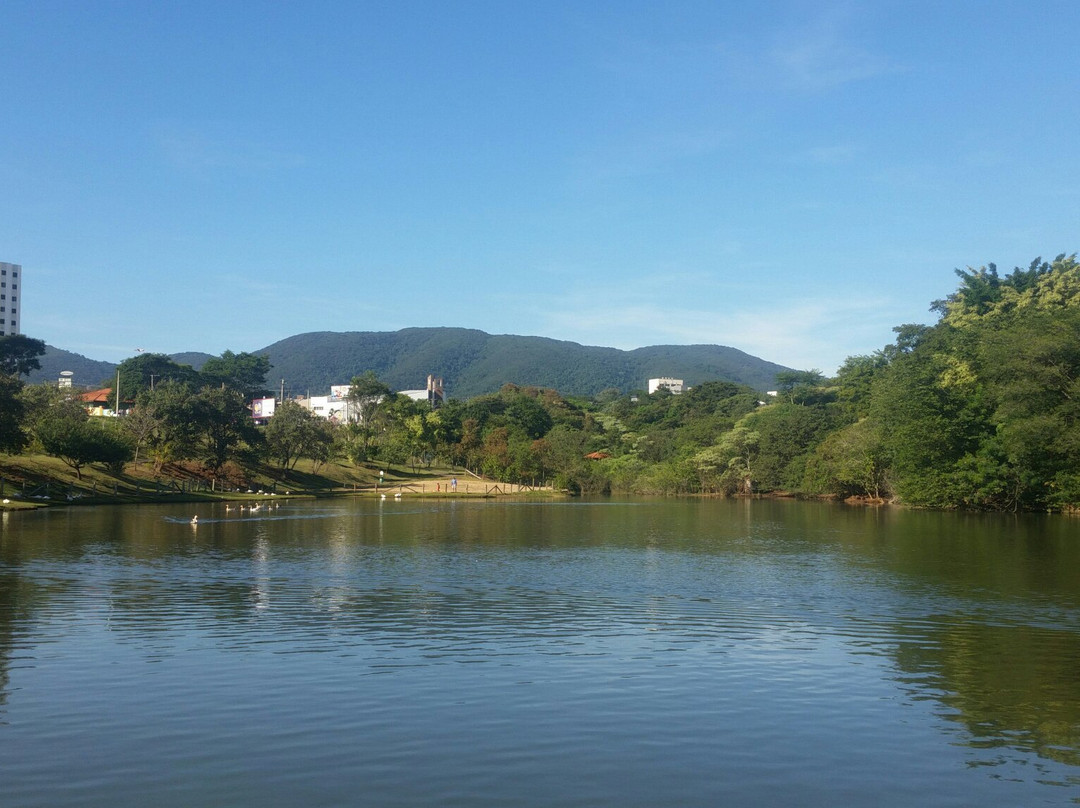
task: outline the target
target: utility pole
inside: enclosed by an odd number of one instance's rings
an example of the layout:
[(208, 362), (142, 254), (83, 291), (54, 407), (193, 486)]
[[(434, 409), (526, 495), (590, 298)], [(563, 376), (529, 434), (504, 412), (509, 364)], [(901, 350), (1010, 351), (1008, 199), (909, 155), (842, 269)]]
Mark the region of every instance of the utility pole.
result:
[(285, 380), (281, 378), (280, 399), (280, 403), (284, 404), (284, 390)]
[(115, 415), (119, 418), (120, 410), (120, 372), (118, 368), (117, 373), (116, 385), (115, 406)]

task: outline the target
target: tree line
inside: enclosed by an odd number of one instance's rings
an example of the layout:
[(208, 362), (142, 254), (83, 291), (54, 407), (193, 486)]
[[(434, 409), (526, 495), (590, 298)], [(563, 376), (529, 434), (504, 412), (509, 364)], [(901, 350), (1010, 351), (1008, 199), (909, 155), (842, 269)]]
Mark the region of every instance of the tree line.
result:
[[(151, 457), (159, 469), (171, 461), (197, 459), (216, 477), (230, 460), (254, 457), (252, 451), (261, 447), (261, 437), (255, 429), (247, 403), (249, 396), (262, 391), (270, 364), (264, 357), (228, 352), (208, 361), (200, 373), (161, 354), (143, 354), (121, 362), (117, 376), (121, 385), (111, 390), (116, 408), (126, 413), (122, 418), (91, 418), (79, 395), (80, 391), (51, 384), (23, 385), (19, 377), (39, 367), (37, 357), (45, 352), (44, 342), (21, 335), (0, 339), (0, 444), (0, 451), (11, 453), (26, 451), (44, 453), (61, 459), (81, 478), (82, 468), (96, 462), (117, 473), (129, 462)], [(106, 379), (101, 384), (116, 386), (116, 379)]]
[(252, 395), (262, 394), (269, 365), (264, 357), (227, 352), (196, 371), (157, 354), (135, 357), (121, 364), (121, 384), (128, 387), (134, 403), (124, 419), (90, 419), (53, 387), (21, 385), (17, 378), (30, 360), (0, 339), (0, 450), (31, 448), (64, 458), (75, 470), (88, 461), (118, 466), (140, 458), (162, 466), (180, 460), (195, 460), (217, 477), (231, 464), (270, 463), (285, 472), (300, 460), (426, 465), (443, 461), (507, 482), (544, 482), (579, 493), (754, 495), (783, 492), (809, 496), (857, 497), (935, 507), (1004, 510), (1075, 510), (1080, 504), (1080, 268), (1075, 257), (1063, 255), (1000, 275), (995, 266), (958, 270), (958, 289), (932, 305), (936, 323), (898, 325), (893, 342), (870, 354), (849, 357), (831, 379), (814, 370), (780, 372), (773, 396), (726, 380), (705, 382), (680, 395), (609, 389), (589, 398), (564, 396), (552, 389), (507, 384), (496, 393), (449, 401), (440, 409), (396, 395), (370, 370), (353, 378), (349, 399), (361, 420), (335, 425), (286, 400), (264, 427), (256, 427), (247, 406)]

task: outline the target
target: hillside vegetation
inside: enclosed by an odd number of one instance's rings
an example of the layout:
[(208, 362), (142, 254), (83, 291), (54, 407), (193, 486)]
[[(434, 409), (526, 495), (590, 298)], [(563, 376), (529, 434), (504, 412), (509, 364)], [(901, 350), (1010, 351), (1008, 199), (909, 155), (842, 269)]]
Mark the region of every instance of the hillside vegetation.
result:
[(297, 392), (320, 391), (345, 382), (363, 370), (371, 369), (395, 390), (422, 387), (429, 372), (442, 377), (451, 395), (461, 398), (496, 392), (505, 384), (549, 388), (571, 396), (592, 396), (612, 387), (625, 392), (644, 389), (649, 378), (667, 376), (682, 378), (691, 385), (714, 379), (745, 384), (759, 390), (771, 389), (776, 373), (787, 369), (729, 347), (710, 345), (678, 346), (655, 346), (628, 351), (537, 337), (494, 335), (475, 330), (456, 328), (412, 328), (394, 332), (318, 332), (293, 336), (258, 351), (269, 356), (274, 377), (286, 379), (286, 385)]
[(82, 386), (95, 386), (104, 379), (110, 378), (115, 375), (117, 364), (91, 359), (79, 354), (46, 345), (44, 354), (39, 357), (40, 367), (31, 371), (27, 376), (30, 383), (55, 382), (60, 378), (60, 372), (69, 371), (73, 374), (72, 379), (74, 384)]
[[(325, 394), (332, 384), (346, 384), (355, 375), (371, 369), (394, 390), (423, 388), (429, 373), (442, 378), (450, 395), (461, 398), (496, 392), (506, 383), (551, 388), (572, 396), (591, 396), (611, 387), (626, 391), (645, 389), (648, 378), (667, 376), (681, 378), (691, 385), (716, 379), (745, 384), (759, 390), (771, 389), (776, 373), (787, 369), (732, 348), (713, 345), (655, 346), (626, 351), (537, 337), (489, 334), (476, 330), (457, 328), (411, 328), (393, 332), (316, 332), (293, 336), (251, 353), (270, 357), (269, 387), (277, 389), (282, 378), (290, 395)], [(95, 386), (115, 375), (116, 364), (92, 361), (82, 356), (50, 347), (40, 360), (42, 368), (29, 374), (30, 383), (55, 381), (61, 370), (73, 370), (75, 384)], [(191, 352), (171, 355), (171, 360), (199, 371), (209, 355)]]

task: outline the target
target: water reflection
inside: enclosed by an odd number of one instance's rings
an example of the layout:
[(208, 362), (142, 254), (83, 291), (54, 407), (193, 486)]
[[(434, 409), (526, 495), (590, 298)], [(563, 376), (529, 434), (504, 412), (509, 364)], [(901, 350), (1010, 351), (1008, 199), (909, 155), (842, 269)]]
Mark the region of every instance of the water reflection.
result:
[(1075, 632), (1036, 626), (975, 623), (963, 616), (943, 617), (931, 626), (920, 626), (920, 631), (896, 648), (896, 660), (911, 695), (920, 699), (931, 693), (945, 709), (943, 715), (963, 725), (967, 735), (966, 744), (976, 750), (989, 750), (976, 755), (977, 761), (989, 765), (1005, 762), (1008, 757), (991, 752), (1011, 749), (1029, 751), (1045, 758), (1080, 767), (1080, 700), (1077, 696), (1077, 667), (1080, 660), (1080, 639)]
[[(917, 721), (919, 705), (934, 704), (926, 727), (965, 749), (967, 765), (1016, 775), (1016, 760), (1025, 761), (1043, 784), (1076, 785), (1080, 756), (1080, 524), (1056, 517), (997, 517), (849, 508), (797, 502), (622, 502), (618, 503), (315, 503), (290, 505), (263, 517), (235, 518), (219, 506), (202, 506), (197, 529), (190, 526), (190, 507), (70, 509), (6, 519), (0, 539), (0, 708), (7, 713), (32, 710), (11, 693), (33, 694), (36, 679), (18, 674), (51, 667), (38, 656), (93, 655), (176, 665), (193, 656), (222, 668), (233, 658), (256, 666), (265, 655), (310, 660), (301, 674), (315, 691), (331, 672), (311, 660), (328, 657), (349, 665), (351, 677), (421, 676), (440, 668), (418, 691), (437, 695), (455, 669), (488, 670), (478, 681), (495, 704), (511, 704), (520, 683), (555, 679), (582, 712), (618, 696), (630, 681), (652, 682), (653, 696), (635, 691), (634, 713), (663, 724), (680, 698), (679, 715), (714, 691), (747, 699), (758, 713), (741, 717), (740, 733), (770, 747), (777, 724), (826, 748), (821, 719), (847, 710), (861, 734), (890, 722)], [(763, 703), (754, 693), (771, 680), (789, 681), (807, 694), (784, 711)], [(715, 725), (697, 725), (691, 709), (679, 727), (682, 736), (717, 744)], [(896, 695), (905, 717), (882, 713), (882, 683)], [(137, 669), (128, 669), (138, 687), (149, 686)], [(729, 755), (747, 742), (732, 735)], [(92, 650), (81, 645), (86, 634), (97, 638)]]

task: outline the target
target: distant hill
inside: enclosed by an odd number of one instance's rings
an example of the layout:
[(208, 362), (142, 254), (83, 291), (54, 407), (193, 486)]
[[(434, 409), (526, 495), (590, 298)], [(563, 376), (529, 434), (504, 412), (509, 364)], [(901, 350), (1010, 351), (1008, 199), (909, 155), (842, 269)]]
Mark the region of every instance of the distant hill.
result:
[(184, 352), (169, 355), (171, 360), (181, 365), (189, 365), (196, 370), (200, 370), (207, 360), (213, 358), (213, 355), (200, 352)]
[[(269, 355), (272, 366), (267, 385), (276, 390), (282, 379), (291, 394), (325, 394), (332, 384), (347, 384), (352, 377), (370, 369), (395, 390), (423, 388), (429, 373), (442, 377), (451, 397), (464, 398), (496, 391), (506, 383), (553, 388), (566, 395), (592, 396), (605, 389), (617, 388), (624, 392), (646, 389), (648, 379), (666, 375), (682, 379), (690, 386), (715, 379), (742, 383), (763, 391), (773, 387), (776, 373), (790, 369), (755, 357), (734, 348), (714, 345), (654, 346), (627, 351), (539, 337), (489, 334), (478, 330), (458, 328), (411, 328), (393, 332), (314, 332), (289, 337), (253, 353)], [(29, 376), (29, 382), (56, 381), (61, 370), (72, 370), (74, 384), (95, 386), (115, 374), (116, 364), (96, 361), (50, 346), (40, 360), (42, 368)], [(200, 369), (211, 355), (197, 352), (171, 354), (173, 361)]]
[(459, 328), (411, 328), (393, 332), (315, 332), (293, 336), (255, 352), (268, 355), (272, 364), (270, 387), (274, 387), (282, 378), (293, 394), (324, 393), (331, 384), (345, 384), (355, 375), (370, 369), (394, 389), (423, 388), (428, 373), (443, 377), (450, 396), (464, 398), (495, 391), (507, 383), (548, 387), (569, 395), (590, 396), (610, 387), (626, 391), (644, 389), (649, 378), (671, 376), (683, 379), (689, 385), (720, 379), (746, 384), (760, 390), (772, 389), (776, 373), (789, 368), (757, 358), (731, 347), (712, 345), (654, 346), (627, 351), (538, 337), (488, 334), (482, 331)]
[[(57, 381), (60, 371), (73, 371), (72, 383), (77, 386), (96, 387), (103, 382), (115, 376), (117, 364), (89, 359), (82, 355), (47, 345), (45, 354), (38, 358), (42, 368), (25, 377), (28, 382), (35, 383)], [(190, 365), (198, 371), (212, 355), (199, 352), (186, 352), (170, 355), (171, 359), (179, 364)]]
[(92, 360), (82, 355), (46, 345), (46, 353), (38, 358), (41, 368), (25, 377), (30, 383), (55, 382), (59, 379), (59, 374), (63, 371), (73, 372), (72, 383), (79, 386), (97, 387), (102, 381), (114, 375), (116, 370), (116, 364), (103, 361)]

